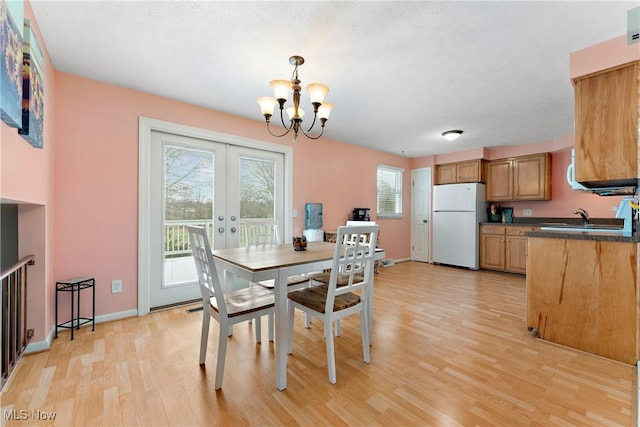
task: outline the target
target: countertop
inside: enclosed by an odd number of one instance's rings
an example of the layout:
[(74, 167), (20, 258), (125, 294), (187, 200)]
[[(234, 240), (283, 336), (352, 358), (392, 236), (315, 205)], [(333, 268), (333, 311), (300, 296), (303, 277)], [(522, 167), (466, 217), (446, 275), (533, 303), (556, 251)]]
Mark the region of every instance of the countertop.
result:
[[(617, 233), (607, 232), (591, 232), (569, 231), (556, 231), (536, 230), (525, 232), (525, 236), (530, 237), (582, 240), (613, 241), (635, 243), (640, 242), (640, 234), (636, 232), (626, 236)], [(535, 226), (537, 227), (552, 223), (559, 223), (574, 224), (579, 227), (582, 223), (581, 219), (576, 217), (565, 218), (547, 217), (524, 217), (520, 218), (514, 218), (514, 223), (489, 222), (485, 222), (480, 225), (517, 226)], [(624, 220), (612, 218), (592, 218), (590, 222), (596, 224), (608, 224), (622, 227)]]
[(569, 231), (555, 231), (537, 230), (535, 231), (531, 231), (525, 232), (524, 236), (531, 237), (552, 238), (561, 239), (584, 240), (609, 241), (635, 243), (640, 242), (640, 237), (637, 232), (633, 233), (629, 236), (625, 236), (619, 233), (607, 232), (591, 232)]

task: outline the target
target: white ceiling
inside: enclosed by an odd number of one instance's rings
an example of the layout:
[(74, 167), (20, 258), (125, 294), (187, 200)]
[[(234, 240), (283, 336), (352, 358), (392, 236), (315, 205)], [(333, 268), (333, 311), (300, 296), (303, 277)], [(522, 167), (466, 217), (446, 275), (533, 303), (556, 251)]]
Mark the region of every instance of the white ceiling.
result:
[[(296, 53), (307, 60), (300, 70), (301, 83), (322, 82), (331, 87), (328, 99), (335, 107), (325, 131), (325, 137), (411, 157), (416, 157), (464, 150), (476, 147), (494, 147), (546, 141), (573, 133), (573, 90), (569, 80), (569, 53), (627, 33), (627, 11), (637, 6), (639, 1), (459, 1), (367, 2), (345, 1), (296, 2), (194, 1), (72, 1), (32, 0), (31, 4), (53, 64), (57, 70), (190, 103), (259, 121), (263, 120), (256, 102), (257, 96), (272, 95), (268, 82), (276, 78), (290, 79), (293, 69), (287, 58)], [(464, 135), (455, 142), (444, 141), (440, 134), (447, 129), (464, 129)], [(308, 143), (302, 138), (296, 143)]]

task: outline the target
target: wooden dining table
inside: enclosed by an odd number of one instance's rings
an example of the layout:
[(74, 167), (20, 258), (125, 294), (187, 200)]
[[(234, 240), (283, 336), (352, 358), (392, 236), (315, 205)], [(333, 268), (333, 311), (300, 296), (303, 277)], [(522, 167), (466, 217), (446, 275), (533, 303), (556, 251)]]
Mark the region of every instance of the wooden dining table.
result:
[[(223, 281), (223, 285), (229, 290), (232, 284), (234, 276), (243, 278), (251, 282), (257, 282), (266, 280), (275, 279), (274, 293), (275, 297), (275, 338), (276, 368), (276, 384), (279, 391), (287, 388), (287, 344), (289, 335), (287, 289), (287, 277), (302, 274), (321, 271), (325, 269), (331, 268), (336, 243), (322, 242), (309, 242), (305, 251), (295, 251), (291, 244), (256, 246), (213, 250), (214, 261)], [(382, 259), (385, 255), (384, 250), (376, 249), (375, 259)]]

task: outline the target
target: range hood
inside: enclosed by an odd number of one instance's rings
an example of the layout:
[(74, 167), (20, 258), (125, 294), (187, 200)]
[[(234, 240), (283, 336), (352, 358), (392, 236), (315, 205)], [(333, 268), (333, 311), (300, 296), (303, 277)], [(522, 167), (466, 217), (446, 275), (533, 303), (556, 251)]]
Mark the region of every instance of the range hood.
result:
[(572, 150), (571, 161), (567, 169), (567, 180), (572, 189), (596, 194), (602, 196), (618, 196), (622, 195), (627, 196), (634, 196), (638, 188), (638, 179), (633, 179), (612, 181), (578, 182), (575, 179), (574, 150)]
[(634, 196), (637, 190), (637, 186), (632, 186), (610, 187), (598, 187), (596, 186), (591, 188), (587, 187), (582, 187), (584, 188), (582, 191), (590, 192), (602, 196), (618, 196), (622, 195), (627, 196)]

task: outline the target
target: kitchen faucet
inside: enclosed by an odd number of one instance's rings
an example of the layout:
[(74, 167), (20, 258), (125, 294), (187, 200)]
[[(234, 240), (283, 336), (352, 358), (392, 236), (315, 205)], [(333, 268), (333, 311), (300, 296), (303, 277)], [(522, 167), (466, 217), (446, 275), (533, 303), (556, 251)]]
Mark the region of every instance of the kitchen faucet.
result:
[(577, 214), (579, 214), (582, 218), (583, 222), (583, 226), (588, 226), (590, 221), (588, 213), (583, 209), (582, 208), (578, 208), (572, 213)]

